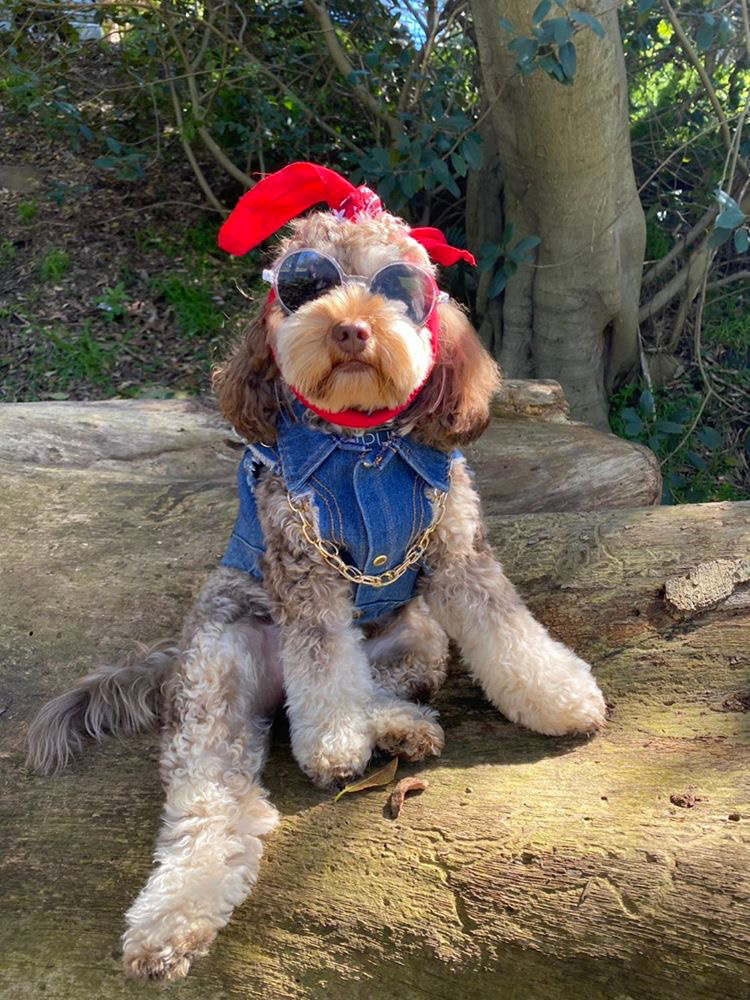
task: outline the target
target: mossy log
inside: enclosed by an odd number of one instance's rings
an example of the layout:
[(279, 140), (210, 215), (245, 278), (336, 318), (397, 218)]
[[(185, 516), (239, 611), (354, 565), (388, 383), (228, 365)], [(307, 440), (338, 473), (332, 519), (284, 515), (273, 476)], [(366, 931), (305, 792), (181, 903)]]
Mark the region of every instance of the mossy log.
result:
[[(400, 774), (424, 773), (430, 786), (391, 820), (384, 788), (333, 801), (297, 772), (282, 724), (278, 726), (266, 781), (284, 819), (269, 841), (258, 887), (184, 983), (168, 989), (178, 998), (294, 998), (482, 1000), (704, 1000), (746, 996), (750, 990), (750, 593), (746, 563), (750, 545), (750, 502), (671, 508), (487, 517), (493, 546), (539, 618), (592, 662), (612, 710), (607, 732), (589, 741), (549, 739), (510, 725), (457, 670), (437, 702), (448, 737), (443, 757), (425, 767), (402, 767)], [(173, 634), (204, 571), (215, 565), (233, 514), (232, 469), (205, 475), (213, 438), (170, 453), (54, 465), (8, 460), (2, 470), (0, 677), (2, 892), (0, 899), (0, 997), (4, 1000), (106, 1000), (143, 995), (149, 989), (123, 979), (118, 955), (123, 913), (146, 877), (161, 807), (155, 738), (137, 738), (91, 749), (68, 773), (53, 779), (28, 776), (23, 765), (25, 728), (40, 704), (84, 671), (139, 641)], [(110, 437), (119, 440), (114, 409)]]

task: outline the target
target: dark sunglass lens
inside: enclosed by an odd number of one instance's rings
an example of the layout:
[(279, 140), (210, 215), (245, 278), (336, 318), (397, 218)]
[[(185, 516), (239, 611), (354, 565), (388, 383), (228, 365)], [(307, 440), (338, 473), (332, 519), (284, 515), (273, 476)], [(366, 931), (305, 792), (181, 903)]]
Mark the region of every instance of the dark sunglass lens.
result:
[(371, 285), (371, 292), (404, 304), (408, 316), (417, 326), (425, 323), (433, 307), (435, 298), (435, 286), (428, 274), (406, 263), (396, 263), (383, 268), (375, 277)]
[(292, 313), (306, 303), (324, 294), (332, 288), (340, 284), (340, 275), (332, 261), (313, 251), (300, 251), (291, 254), (285, 259), (278, 271), (276, 281), (278, 294), (282, 305)]

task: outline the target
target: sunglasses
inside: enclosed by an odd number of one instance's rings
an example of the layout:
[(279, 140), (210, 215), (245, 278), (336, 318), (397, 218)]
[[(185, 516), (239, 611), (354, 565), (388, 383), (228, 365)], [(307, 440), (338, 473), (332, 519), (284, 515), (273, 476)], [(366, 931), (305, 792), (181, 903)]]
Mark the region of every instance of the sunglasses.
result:
[(440, 292), (432, 275), (417, 265), (402, 261), (391, 263), (381, 268), (369, 279), (363, 276), (346, 274), (334, 259), (316, 250), (306, 248), (289, 252), (270, 270), (263, 270), (263, 279), (271, 284), (282, 307), (288, 313), (293, 313), (305, 304), (346, 283), (354, 283), (366, 288), (372, 294), (403, 305), (406, 315), (419, 328), (425, 325), (438, 302), (447, 300), (448, 296)]

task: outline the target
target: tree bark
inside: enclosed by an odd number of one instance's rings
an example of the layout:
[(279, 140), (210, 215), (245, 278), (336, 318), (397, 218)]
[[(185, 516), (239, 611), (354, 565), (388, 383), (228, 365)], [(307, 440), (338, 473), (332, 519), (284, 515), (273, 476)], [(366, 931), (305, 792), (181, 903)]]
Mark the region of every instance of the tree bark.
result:
[(578, 67), (572, 87), (562, 86), (539, 71), (529, 77), (520, 76), (507, 46), (510, 37), (498, 22), (502, 15), (522, 34), (529, 34), (535, 0), (471, 0), (482, 75), (501, 164), (505, 220), (514, 222), (514, 240), (533, 234), (542, 237), (534, 267), (522, 266), (505, 291), (499, 359), (508, 376), (557, 378), (563, 385), (575, 418), (603, 427), (607, 425), (607, 396), (617, 378), (637, 364), (637, 318), (646, 223), (635, 186), (629, 140), (627, 82), (616, 11), (603, 0), (587, 5), (606, 29), (604, 40), (585, 29), (575, 34)]

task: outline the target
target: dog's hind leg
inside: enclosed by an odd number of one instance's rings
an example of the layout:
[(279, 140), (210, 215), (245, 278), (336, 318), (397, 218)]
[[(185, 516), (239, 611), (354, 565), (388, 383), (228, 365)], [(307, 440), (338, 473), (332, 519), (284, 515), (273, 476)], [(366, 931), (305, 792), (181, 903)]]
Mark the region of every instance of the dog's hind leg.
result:
[(397, 697), (411, 700), (428, 701), (443, 684), (447, 671), (449, 648), (447, 635), (428, 610), (423, 597), (419, 596), (410, 602), (384, 628), (372, 631), (364, 643), (375, 682), (383, 690)]
[(205, 953), (218, 930), (227, 923), (234, 908), (244, 900), (256, 882), (262, 850), (262, 837), (273, 829), (279, 817), (258, 780), (267, 750), (270, 717), (282, 698), (275, 628), (268, 622), (266, 598), (260, 586), (238, 571), (223, 569), (211, 576), (188, 623), (186, 648), (169, 690), (161, 766), (167, 797), (155, 854), (156, 868), (128, 912), (123, 944), (125, 971), (134, 978), (170, 980), (185, 976), (193, 959)]

